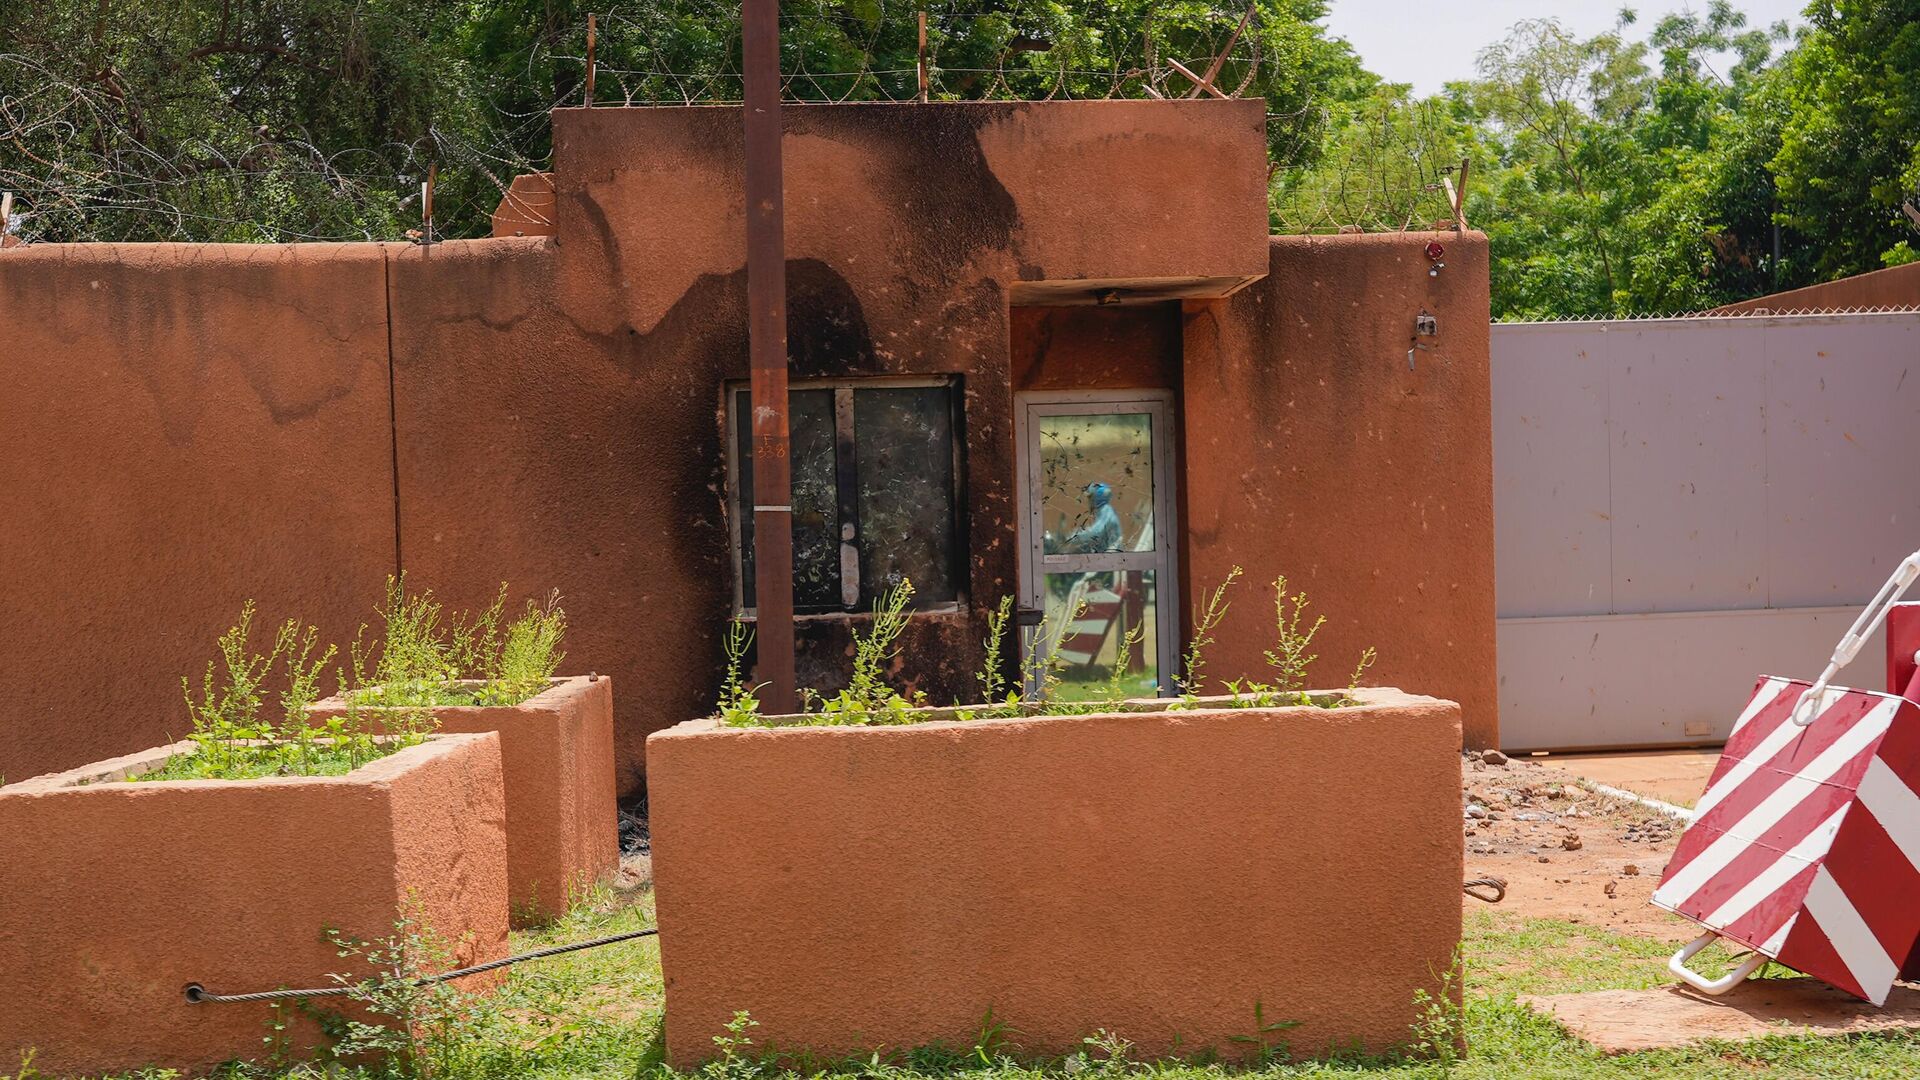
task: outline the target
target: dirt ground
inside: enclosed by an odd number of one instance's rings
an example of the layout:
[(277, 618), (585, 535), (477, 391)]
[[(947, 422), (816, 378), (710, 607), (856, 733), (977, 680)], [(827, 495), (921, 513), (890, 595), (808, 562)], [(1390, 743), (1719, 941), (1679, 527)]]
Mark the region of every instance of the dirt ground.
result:
[[(1696, 931), (1682, 919), (1652, 907), (1648, 900), (1681, 833), (1681, 822), (1634, 803), (1597, 795), (1579, 786), (1567, 772), (1522, 758), (1489, 762), (1474, 754), (1464, 763), (1463, 804), (1467, 877), (1498, 876), (1508, 880), (1507, 897), (1493, 908), (1506, 916), (1554, 918), (1672, 941), (1688, 940)], [(1469, 910), (1487, 906), (1469, 896), (1462, 901)]]
[(1529, 759), (1545, 767), (1683, 807), (1692, 807), (1703, 792), (1720, 755), (1719, 748), (1705, 748), (1548, 755)]
[(1709, 998), (1677, 985), (1645, 990), (1614, 990), (1578, 994), (1523, 996), (1522, 1002), (1552, 1017), (1570, 1032), (1610, 1054), (1665, 1048), (1710, 1040), (1737, 1041), (1787, 1033), (1839, 1035), (1920, 1027), (1920, 992), (1908, 986), (1896, 986), (1882, 1009), (1810, 978), (1763, 978), (1750, 980), (1721, 998)]

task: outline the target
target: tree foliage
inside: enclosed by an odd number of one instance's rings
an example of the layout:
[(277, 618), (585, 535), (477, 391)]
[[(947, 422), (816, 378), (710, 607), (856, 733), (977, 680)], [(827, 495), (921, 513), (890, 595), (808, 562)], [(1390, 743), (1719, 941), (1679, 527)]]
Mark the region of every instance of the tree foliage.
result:
[[(459, 8), (426, 0), (240, 0), (190, 3), (42, 2), (14, 6), (0, 23), (0, 184), (19, 194), (34, 237), (136, 240), (184, 238), (246, 240), (399, 235), (400, 197), (412, 189), (438, 154), (435, 138), (482, 139), (488, 118), (469, 91), (460, 50), (465, 17)], [(453, 206), (479, 193), (454, 175), (445, 196)]]
[[(1754, 29), (1727, 0), (1713, 0), (1703, 12), (1668, 15), (1639, 40), (1632, 10), (1607, 32), (1581, 39), (1553, 20), (1525, 20), (1478, 56), (1478, 77), (1419, 101), (1395, 86), (1378, 90), (1368, 108), (1336, 120), (1318, 165), (1276, 182), (1276, 219), (1310, 219), (1312, 206), (1333, 207), (1326, 224), (1388, 228), (1450, 217), (1435, 175), (1448, 159), (1473, 161), (1466, 216), (1490, 237), (1495, 316), (1530, 318), (1669, 312), (1698, 309), (1911, 260), (1920, 237), (1907, 213), (1920, 184), (1920, 0), (1823, 0), (1808, 9), (1809, 27), (1793, 42), (1784, 25)], [(1376, 178), (1371, 202), (1351, 207), (1327, 195), (1362, 173)]]
[(1783, 66), (1772, 90), (1779, 97), (1778, 146), (1770, 164), (1780, 192), (1781, 220), (1802, 234), (1822, 239), (1817, 250), (1805, 253), (1801, 275), (1815, 280), (1913, 260), (1916, 235), (1902, 210), (1920, 189), (1920, 0), (1819, 0), (1807, 9), (1814, 29)]

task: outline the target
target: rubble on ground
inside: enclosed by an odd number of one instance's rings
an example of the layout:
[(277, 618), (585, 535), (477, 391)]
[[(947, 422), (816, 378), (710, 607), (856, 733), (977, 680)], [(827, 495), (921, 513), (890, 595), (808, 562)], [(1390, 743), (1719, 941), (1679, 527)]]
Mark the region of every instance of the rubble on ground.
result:
[(1647, 806), (1588, 790), (1557, 769), (1546, 769), (1529, 759), (1476, 751), (1463, 754), (1462, 820), (1468, 878), (1492, 874), (1509, 879), (1507, 899), (1495, 908), (1467, 899), (1468, 910), (1485, 909), (1522, 917), (1547, 917), (1668, 938), (1689, 937), (1690, 924), (1648, 905), (1650, 894), (1685, 825)]

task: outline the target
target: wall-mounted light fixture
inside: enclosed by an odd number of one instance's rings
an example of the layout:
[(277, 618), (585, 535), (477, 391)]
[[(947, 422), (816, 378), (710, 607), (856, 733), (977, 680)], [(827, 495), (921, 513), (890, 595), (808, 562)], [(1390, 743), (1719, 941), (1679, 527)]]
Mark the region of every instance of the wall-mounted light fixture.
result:
[[(1406, 356), (1410, 372), (1415, 370), (1415, 351), (1434, 351), (1434, 346), (1419, 339), (1437, 336), (1437, 318), (1423, 308), (1415, 318), (1414, 334), (1410, 340), (1410, 346)], [(1440, 245), (1432, 243), (1429, 247), (1430, 253)]]

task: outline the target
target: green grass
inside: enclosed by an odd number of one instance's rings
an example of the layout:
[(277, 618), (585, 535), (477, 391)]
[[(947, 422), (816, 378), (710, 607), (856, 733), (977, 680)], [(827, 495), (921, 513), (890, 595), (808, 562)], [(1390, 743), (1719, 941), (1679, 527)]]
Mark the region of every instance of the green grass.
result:
[[(1110, 1062), (1098, 1051), (1075, 1061), (1030, 1065), (972, 1051), (919, 1051), (894, 1062), (862, 1060), (815, 1068), (812, 1073), (907, 1080), (925, 1077), (962, 1077), (971, 1080), (1105, 1080), (1129, 1074), (1168, 1080), (1215, 1080), (1222, 1077), (1508, 1080), (1626, 1080), (1650, 1076), (1698, 1080), (1757, 1077), (1904, 1080), (1920, 1075), (1920, 1034), (1890, 1033), (1841, 1037), (1784, 1036), (1680, 1050), (1605, 1057), (1516, 1001), (1516, 995), (1666, 985), (1661, 967), (1670, 944), (1554, 920), (1516, 918), (1495, 912), (1473, 912), (1463, 946), (1467, 994), (1463, 1016), (1468, 1052), (1456, 1063), (1338, 1060), (1274, 1065), (1252, 1070), (1181, 1063)], [(434, 1080), (478, 1080), (588, 1078), (674, 1080), (660, 1063), (663, 988), (655, 939), (643, 939), (519, 966), (501, 992), (479, 1004), (459, 1048), (425, 1074)], [(651, 925), (651, 898), (627, 905), (602, 892), (590, 897), (556, 925), (514, 935), (514, 949), (522, 951)], [(234, 1068), (229, 1080), (396, 1080), (392, 1067), (296, 1066), (290, 1069)], [(772, 1080), (782, 1072), (744, 1055), (696, 1073), (700, 1080)], [(1728, 958), (1709, 953), (1698, 964), (1708, 973)], [(138, 1080), (158, 1080), (171, 1074), (149, 1073)]]
[(413, 680), (394, 682), (348, 691), (345, 695), (352, 704), (369, 708), (424, 707), (461, 707), (481, 704), (480, 687), (461, 684)]
[[(173, 755), (159, 767), (127, 778), (134, 782), (203, 779), (241, 780), (280, 776), (342, 776), (375, 759), (359, 748), (313, 744), (304, 747), (293, 745), (252, 746), (238, 745), (225, 748), (218, 759), (199, 751)], [(396, 745), (390, 749), (376, 747), (376, 758), (401, 749)]]
[[(1664, 966), (1675, 948), (1673, 943), (1555, 919), (1515, 919), (1490, 910), (1471, 911), (1466, 921), (1463, 950), (1469, 964), (1469, 988), (1493, 995), (1551, 994), (1613, 989), (1648, 989), (1673, 983)], [(1716, 977), (1724, 973), (1732, 956), (1715, 943), (1699, 955), (1693, 966)]]

